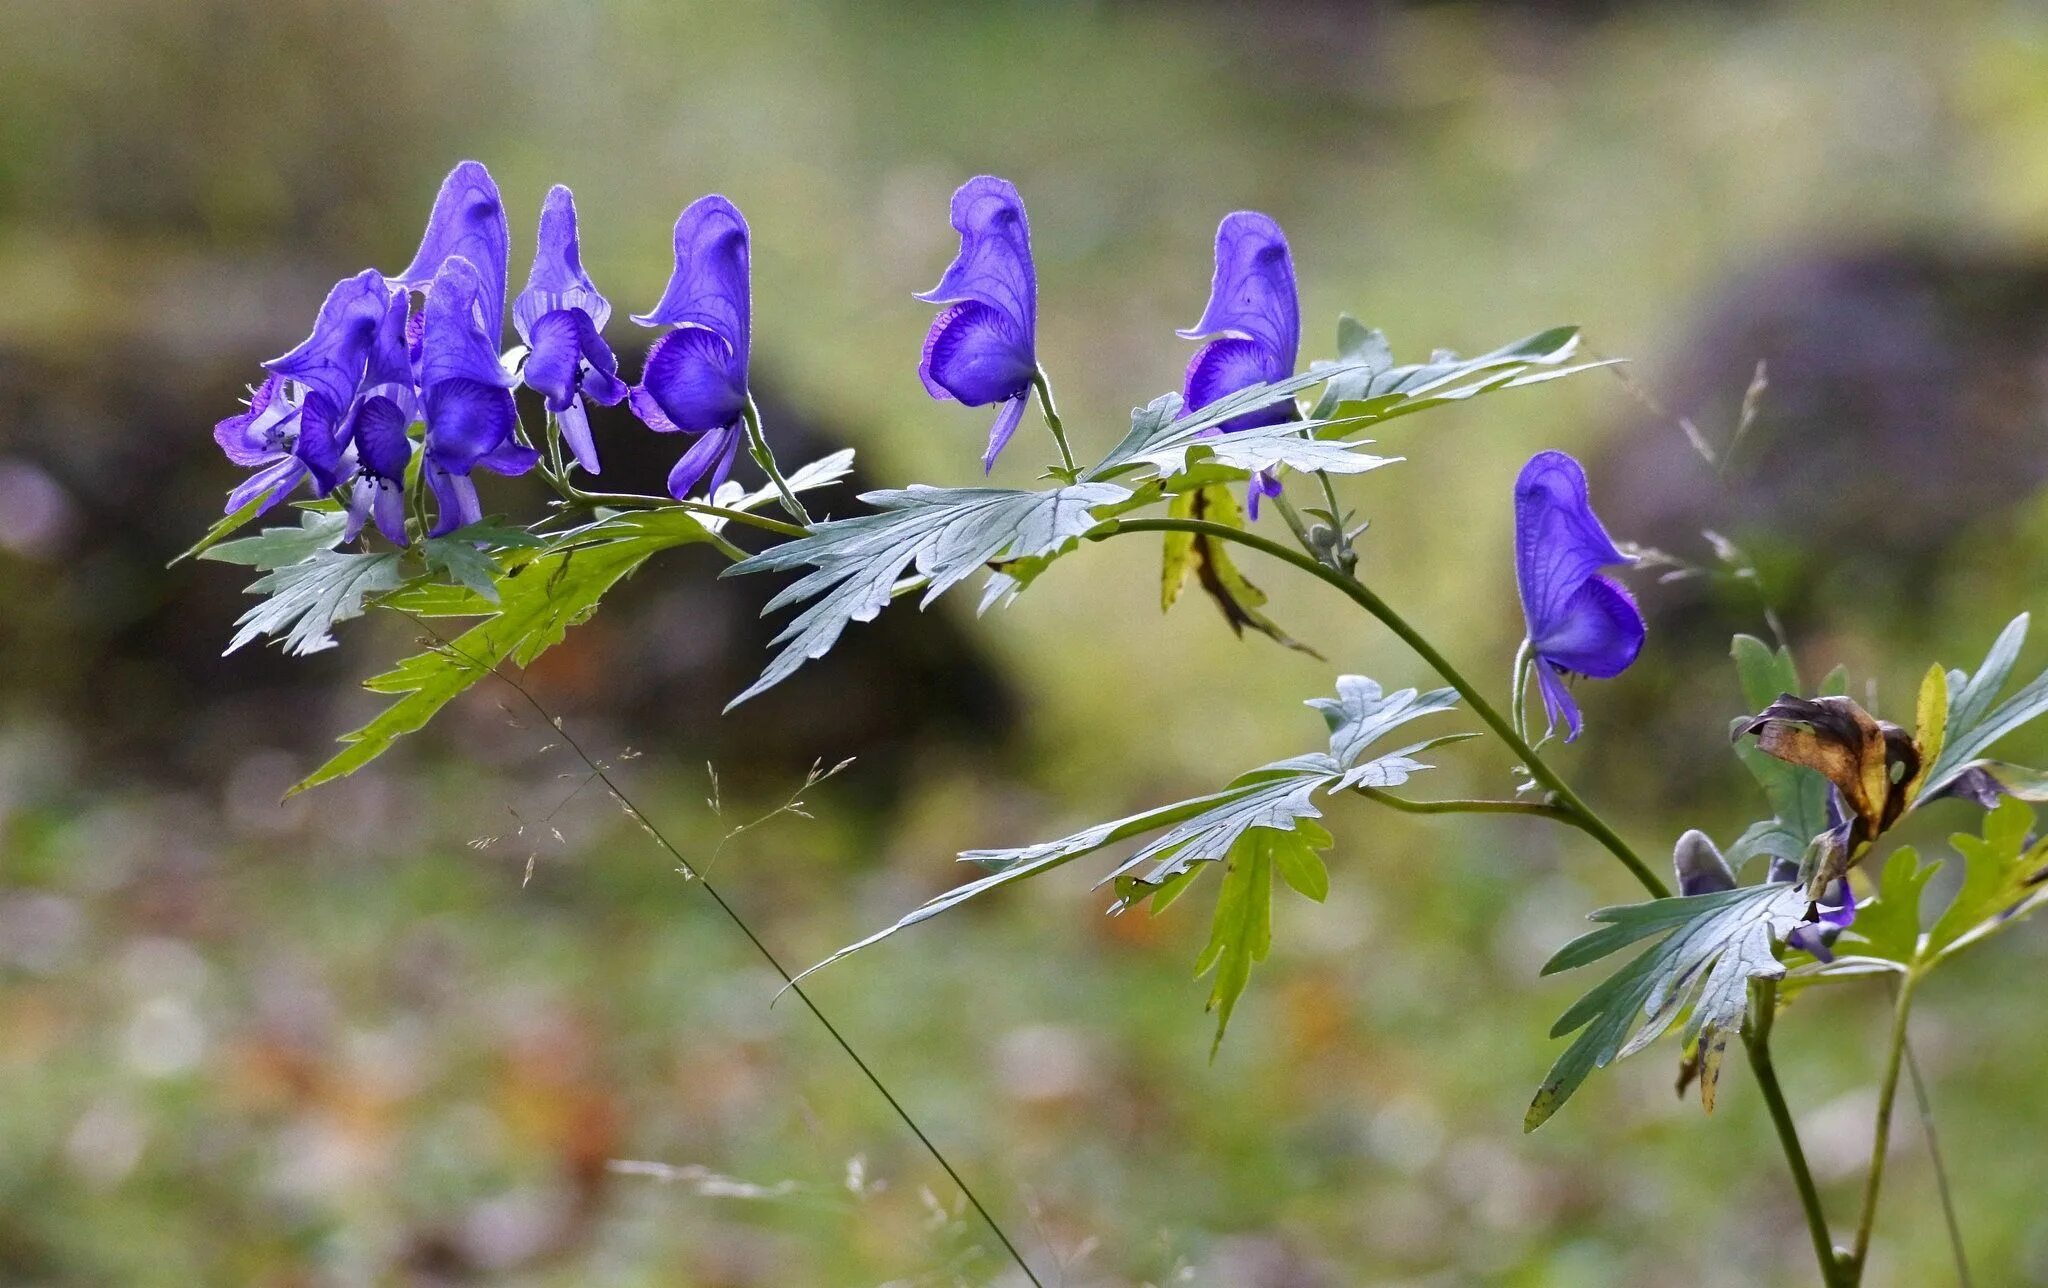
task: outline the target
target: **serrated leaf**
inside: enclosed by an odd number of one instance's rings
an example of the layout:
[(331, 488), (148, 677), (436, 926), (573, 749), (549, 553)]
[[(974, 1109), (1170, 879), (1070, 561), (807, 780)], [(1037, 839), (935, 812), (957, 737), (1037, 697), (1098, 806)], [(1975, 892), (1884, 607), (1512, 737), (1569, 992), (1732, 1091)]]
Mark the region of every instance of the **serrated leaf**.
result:
[[(1181, 581), (1190, 573), (1219, 610), (1234, 633), (1241, 637), (1247, 626), (1285, 647), (1322, 660), (1320, 653), (1292, 637), (1261, 611), (1268, 597), (1238, 569), (1224, 540), (1203, 534), (1168, 532), (1162, 576), (1162, 603), (1169, 608), (1178, 595)], [(1204, 520), (1243, 530), (1244, 513), (1228, 487), (1216, 484), (1176, 494), (1169, 504), (1170, 515)]]
[(201, 538), (190, 547), (174, 557), (166, 565), (167, 569), (189, 559), (199, 557), (254, 519), (267, 508), (278, 489), (274, 488), (252, 498), (239, 508), (227, 514), (211, 526)]
[(398, 553), (360, 554), (321, 550), (298, 563), (273, 569), (248, 587), (248, 593), (266, 597), (236, 620), (237, 630), (223, 654), (233, 652), (262, 636), (279, 637), (286, 652), (301, 656), (333, 647), (332, 626), (341, 621), (361, 615), (367, 597), (399, 587), (406, 579)]
[(422, 553), (430, 569), (443, 574), (450, 581), (471, 591), (486, 603), (498, 603), (496, 582), (501, 570), (491, 552), (480, 548), (476, 541), (458, 532), (442, 538), (428, 538), (421, 543)]
[(1920, 952), (1921, 959), (1932, 963), (1984, 938), (2034, 910), (2048, 895), (2048, 840), (2029, 842), (2036, 822), (2033, 811), (2019, 800), (2007, 798), (1984, 816), (1982, 835), (1956, 834), (1950, 841), (1965, 863), (1964, 879), (1950, 903), (1928, 931)]
[(300, 526), (265, 528), (255, 536), (228, 541), (199, 551), (196, 557), (202, 560), (240, 564), (265, 572), (302, 562), (319, 552), (331, 550), (341, 545), (349, 518), (343, 511), (300, 511)]
[[(1828, 829), (1829, 783), (1818, 772), (1766, 754), (1747, 738), (1735, 743), (1735, 753), (1762, 789), (1773, 817), (1746, 830), (1729, 849), (1729, 861), (1738, 868), (1759, 854), (1797, 863), (1815, 836)], [(1798, 674), (1789, 648), (1772, 649), (1754, 636), (1736, 635), (1730, 647), (1748, 710), (1763, 711), (1781, 694), (1801, 692)]]
[(1910, 966), (1918, 957), (1921, 934), (1920, 911), (1926, 885), (1943, 864), (1938, 860), (1922, 864), (1915, 848), (1902, 846), (1887, 858), (1879, 880), (1877, 898), (1858, 907), (1855, 921), (1844, 930), (1844, 938), (1862, 941), (1852, 953)]
[(1218, 1052), (1236, 1003), (1248, 982), (1252, 965), (1265, 959), (1271, 946), (1271, 894), (1276, 847), (1291, 839), (1263, 830), (1246, 837), (1228, 856), (1226, 870), (1220, 883), (1210, 938), (1194, 968), (1197, 979), (1213, 970), (1215, 974), (1208, 1005), (1218, 1018), (1210, 1054), (1212, 1062)]
[(494, 606), (470, 590), (409, 588), (390, 602), (416, 616), (470, 616), (478, 606), (489, 611), (484, 621), (364, 682), (366, 689), (398, 697), (369, 723), (339, 737), (345, 748), (290, 790), (294, 794), (353, 773), (386, 751), (398, 738), (423, 728), (444, 705), (508, 661), (524, 667), (592, 613), (606, 592), (660, 550), (709, 539), (709, 531), (684, 511), (666, 509), (619, 515), (564, 537), (549, 551), (526, 559), (496, 579)]
[[(1120, 842), (1158, 833), (1097, 884), (1117, 884), (1120, 910), (1147, 898), (1178, 897), (1199, 865), (1224, 859), (1247, 835), (1286, 835), (1312, 851), (1330, 846), (1329, 833), (1312, 820), (1321, 817), (1314, 796), (1343, 790), (1356, 779), (1393, 786), (1426, 766), (1411, 758), (1420, 751), (1450, 739), (1430, 739), (1364, 760), (1369, 742), (1412, 720), (1451, 709), (1444, 689), (1420, 696), (1411, 688), (1384, 695), (1377, 684), (1360, 676), (1340, 677), (1338, 697), (1311, 703), (1325, 714), (1338, 754), (1318, 752), (1270, 764), (1241, 775), (1223, 790), (1092, 827), (1052, 841), (1017, 848), (966, 851), (958, 857), (989, 869), (991, 873), (938, 895), (889, 926), (837, 952), (805, 971), (799, 978), (991, 890), (1034, 877)], [(1316, 885), (1305, 861), (1289, 856), (1302, 883)], [(1137, 874), (1149, 862), (1152, 871)]]
[(2041, 674), (2001, 702), (1997, 701), (2016, 662), (2028, 630), (2029, 614), (2021, 613), (2004, 629), (1974, 675), (1953, 677), (1943, 745), (1922, 777), (1919, 800), (1931, 800), (1981, 761), (1999, 739), (2048, 712), (2048, 671)]
[(1809, 902), (1795, 883), (1777, 883), (1606, 909), (1592, 914), (1604, 926), (1564, 946), (1543, 969), (1545, 975), (1584, 965), (1652, 936), (1663, 937), (1575, 1003), (1553, 1026), (1552, 1037), (1579, 1034), (1551, 1069), (1525, 1116), (1524, 1130), (1534, 1130), (1554, 1114), (1594, 1070), (1644, 1047), (1670, 1029), (1690, 1004), (1686, 1041), (1697, 1040), (1702, 1054), (1700, 1074), (1702, 1101), (1711, 1109), (1717, 1088), (1718, 1054), (1746, 1016), (1750, 980), (1779, 978), (1785, 973), (1772, 948), (1803, 920)]
[(806, 537), (790, 540), (725, 569), (724, 575), (811, 568), (770, 600), (763, 613), (809, 602), (772, 642), (782, 647), (755, 683), (728, 704), (728, 710), (787, 678), (805, 661), (825, 656), (850, 622), (873, 620), (895, 595), (898, 581), (912, 568), (927, 581), (921, 606), (988, 564), (1023, 559), (1048, 559), (1066, 550), (1099, 521), (1093, 512), (1130, 498), (1129, 489), (1107, 483), (1083, 483), (1039, 492), (988, 488), (945, 489), (922, 486), (864, 494), (861, 498), (878, 512), (817, 524)]
[[(799, 494), (835, 484), (851, 474), (855, 451), (848, 448), (836, 451), (801, 466), (787, 474), (785, 481), (792, 492)], [(772, 482), (750, 492), (737, 481), (729, 480), (722, 484), (711, 499), (713, 503), (726, 509), (752, 512), (772, 502), (779, 502), (780, 494)], [(706, 529), (721, 533), (729, 520), (721, 516), (699, 514)]]

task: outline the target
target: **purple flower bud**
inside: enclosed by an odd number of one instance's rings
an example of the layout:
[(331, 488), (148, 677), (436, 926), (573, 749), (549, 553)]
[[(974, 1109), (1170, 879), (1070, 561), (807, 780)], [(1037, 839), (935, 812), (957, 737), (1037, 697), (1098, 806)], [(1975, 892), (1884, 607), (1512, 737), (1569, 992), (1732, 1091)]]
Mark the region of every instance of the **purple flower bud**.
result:
[(1629, 592), (1599, 569), (1634, 562), (1616, 548), (1591, 508), (1585, 473), (1577, 461), (1563, 452), (1547, 451), (1535, 455), (1522, 470), (1515, 489), (1517, 578), (1539, 691), (1552, 729), (1562, 720), (1567, 729), (1566, 742), (1575, 739), (1582, 729), (1580, 711), (1564, 682), (1568, 673), (1611, 679), (1634, 663), (1647, 634), (1643, 616)]

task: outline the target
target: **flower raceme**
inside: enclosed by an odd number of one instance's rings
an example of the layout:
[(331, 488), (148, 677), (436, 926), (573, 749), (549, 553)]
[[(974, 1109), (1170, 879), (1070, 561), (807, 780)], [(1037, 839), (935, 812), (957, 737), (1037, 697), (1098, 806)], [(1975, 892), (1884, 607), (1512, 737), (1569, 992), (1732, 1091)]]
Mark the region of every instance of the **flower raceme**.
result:
[(960, 250), (935, 287), (914, 297), (924, 302), (946, 306), (933, 321), (924, 346), (918, 374), (933, 399), (956, 400), (969, 407), (999, 405), (983, 458), (985, 473), (1018, 427), (1038, 371), (1035, 348), (1037, 282), (1025, 208), (1015, 188), (1006, 179), (985, 175), (970, 180), (956, 191), (951, 202), (951, 224), (960, 236)]
[(640, 326), (674, 326), (648, 350), (640, 384), (630, 391), (630, 407), (649, 428), (665, 433), (681, 432), (701, 435), (672, 469), (667, 482), (669, 494), (683, 500), (708, 473), (707, 494), (714, 493), (729, 474), (743, 436), (743, 419), (748, 410), (751, 330), (749, 229), (739, 210), (723, 195), (712, 194), (695, 201), (681, 213), (673, 230), (674, 267), (669, 282), (653, 311), (632, 317)]
[(1583, 729), (1580, 711), (1565, 682), (1573, 674), (1605, 679), (1617, 676), (1635, 661), (1647, 635), (1643, 616), (1628, 590), (1599, 570), (1634, 562), (1616, 548), (1591, 507), (1584, 469), (1564, 452), (1544, 451), (1531, 458), (1522, 471), (1515, 487), (1516, 572), (1527, 628), (1527, 649), (1551, 731), (1563, 722), (1569, 742)]
[[(1183, 402), (1190, 413), (1250, 386), (1284, 380), (1293, 375), (1298, 357), (1300, 327), (1298, 290), (1288, 242), (1277, 223), (1264, 214), (1242, 210), (1225, 216), (1217, 231), (1211, 296), (1197, 325), (1177, 333), (1184, 339), (1207, 341), (1194, 354), (1185, 372)], [(1291, 398), (1223, 421), (1217, 432), (1230, 432), (1281, 423), (1296, 418)], [(1256, 520), (1261, 496), (1279, 496), (1281, 484), (1271, 471), (1257, 473), (1248, 487), (1248, 513)]]

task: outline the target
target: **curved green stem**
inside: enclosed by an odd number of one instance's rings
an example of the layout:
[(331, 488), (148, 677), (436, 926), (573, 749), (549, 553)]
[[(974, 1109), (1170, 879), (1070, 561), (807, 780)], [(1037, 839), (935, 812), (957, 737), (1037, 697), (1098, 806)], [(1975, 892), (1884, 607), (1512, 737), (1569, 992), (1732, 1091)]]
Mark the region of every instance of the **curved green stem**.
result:
[(1905, 1052), (1908, 1019), (1918, 978), (1917, 973), (1909, 970), (1897, 988), (1894, 1000), (1893, 1019), (1880, 1089), (1872, 1151), (1851, 1258), (1851, 1265), (1859, 1279), (1864, 1268), (1874, 1227), (1876, 1211), (1888, 1149), (1891, 1119)]
[(1741, 1034), (1756, 1079), (1791, 1170), (1825, 1288), (1848, 1288), (1856, 1282), (1854, 1274), (1836, 1254), (1824, 1211), (1789, 1108), (1776, 1075), (1768, 1043), (1777, 1007), (1777, 983), (1774, 979), (1753, 981), (1750, 1012)]
[(591, 508), (600, 506), (617, 509), (658, 509), (673, 508), (710, 515), (731, 522), (790, 537), (807, 536), (807, 528), (750, 512), (693, 500), (683, 500), (632, 493), (589, 492), (575, 486), (564, 477), (548, 471), (542, 471), (548, 482), (564, 500), (575, 506)]
[(1055, 404), (1050, 384), (1042, 368), (1034, 369), (1031, 381), (1044, 419), (1055, 441), (1062, 460), (1063, 481), (1071, 482), (1080, 475)]
[(781, 472), (765, 437), (758, 408), (750, 395), (742, 413), (746, 436), (751, 457), (769, 478), (777, 493), (784, 509), (807, 530), (813, 521)]
[(1960, 1288), (1972, 1288), (1973, 1282), (1948, 1173), (1934, 1120), (1930, 1097), (1910, 1041), (1901, 1042), (1907, 1072), (1915, 1097), (1918, 1113), (1931, 1160), (1934, 1178), (1948, 1234)]
[(1420, 801), (1398, 796), (1380, 789), (1360, 786), (1353, 789), (1357, 794), (1401, 812), (1416, 814), (1478, 813), (1511, 814), (1541, 817), (1576, 827), (1581, 825), (1578, 818), (1562, 806), (1550, 803), (1489, 799), (1452, 799)]
[(1304, 554), (1242, 529), (1204, 520), (1171, 518), (1113, 519), (1088, 535), (1097, 541), (1124, 532), (1186, 531), (1242, 544), (1290, 564), (1337, 588), (1385, 625), (1455, 690), (1485, 725), (1513, 751), (1579, 827), (1612, 853), (1654, 898), (1670, 897), (1670, 888), (1612, 828), (1592, 810), (1464, 676), (1430, 642), (1364, 584)]

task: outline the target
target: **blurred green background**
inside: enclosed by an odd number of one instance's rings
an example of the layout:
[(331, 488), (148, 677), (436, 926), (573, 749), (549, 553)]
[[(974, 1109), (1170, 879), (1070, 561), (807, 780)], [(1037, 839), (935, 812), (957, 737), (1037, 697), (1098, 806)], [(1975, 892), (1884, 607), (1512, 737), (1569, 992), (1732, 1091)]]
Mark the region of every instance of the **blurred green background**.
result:
[[(355, 4), (0, 1), (0, 831), (0, 1282), (30, 1284), (936, 1284), (1001, 1282), (1005, 1267), (933, 1165), (691, 884), (579, 776), (551, 733), (483, 690), (369, 774), (278, 807), (277, 796), (372, 706), (352, 684), (413, 643), (405, 629), (367, 620), (320, 658), (216, 657), (240, 595), (235, 569), (161, 565), (204, 527), (235, 477), (207, 433), (342, 273), (405, 262), (441, 174), (463, 156), (491, 166), (512, 210), (516, 279), (546, 184), (577, 190), (587, 265), (619, 308), (609, 337), (635, 373), (677, 209), (710, 189), (733, 196), (755, 229), (757, 384), (791, 455), (855, 445), (868, 484), (972, 482), (987, 417), (926, 399), (913, 372), (929, 310), (910, 301), (952, 254), (945, 199), (971, 173), (1004, 173), (1028, 199), (1042, 284), (1040, 350), (1083, 451), (1113, 443), (1131, 406), (1179, 383), (1221, 213), (1257, 206), (1286, 226), (1302, 277), (1307, 357), (1323, 356), (1339, 310), (1388, 330), (1402, 359), (1481, 350), (1561, 322), (1634, 365), (1389, 426), (1400, 465), (1348, 483), (1371, 582), (1473, 672), (1503, 686), (1519, 626), (1506, 544), (1513, 473), (1539, 447), (1580, 451), (1613, 529), (1700, 561), (1712, 527), (1751, 553), (1811, 676), (1842, 660), (1891, 717), (1929, 659), (1967, 666), (2048, 576), (2042, 396), (2048, 361), (2048, 17), (2028, 4), (1320, 4)], [(815, 991), (1055, 1281), (1071, 1285), (1736, 1285), (1810, 1282), (1806, 1236), (1747, 1070), (1731, 1069), (1713, 1119), (1674, 1097), (1668, 1044), (1599, 1077), (1534, 1137), (1519, 1119), (1556, 1050), (1548, 1023), (1586, 981), (1534, 974), (1590, 908), (1635, 897), (1625, 875), (1574, 832), (1398, 816), (1338, 803), (1329, 903), (1278, 899), (1274, 945), (1214, 1062), (1191, 962), (1206, 934), (1205, 895), (1158, 919), (1106, 919), (1085, 864), (920, 928), (820, 976)], [(783, 696), (716, 718), (761, 658), (754, 607), (690, 551), (658, 562), (532, 677), (575, 728), (792, 963), (811, 962), (958, 879), (954, 851), (1055, 837), (1319, 744), (1311, 699), (1351, 670), (1400, 686), (1434, 679), (1338, 598), (1249, 563), (1280, 621), (1330, 663), (1235, 638), (1198, 597), (1159, 615), (1156, 550), (1134, 539), (1072, 557), (1001, 615), (900, 606)], [(2027, 930), (1970, 956), (1923, 992), (1916, 1028), (1981, 1284), (2046, 1282), (2043, 939)], [(1726, 750), (1729, 632), (1763, 628), (1748, 586), (1635, 577), (1656, 633), (1643, 666), (1582, 692), (1591, 732), (1556, 758), (1648, 853), (1698, 824), (1728, 843), (1760, 807)], [(1860, 1186), (1886, 1004), (1876, 988), (1808, 997), (1779, 1029), (1780, 1066), (1838, 1222)], [(1924, 1148), (1902, 1125), (1869, 1283), (1932, 1285), (1952, 1278)], [(655, 484), (673, 451), (617, 415), (598, 424), (610, 482)], [(1723, 444), (1757, 359), (1771, 367), (1758, 420), (1720, 475), (1692, 458), (1675, 416)], [(1479, 742), (1445, 752), (1421, 794), (1508, 791), (1502, 757)], [(860, 759), (786, 816), (719, 849), (721, 835), (845, 754)], [(1975, 821), (1959, 804), (1909, 829), (1923, 847)], [(1026, 434), (996, 473), (1021, 486), (1037, 471)]]

